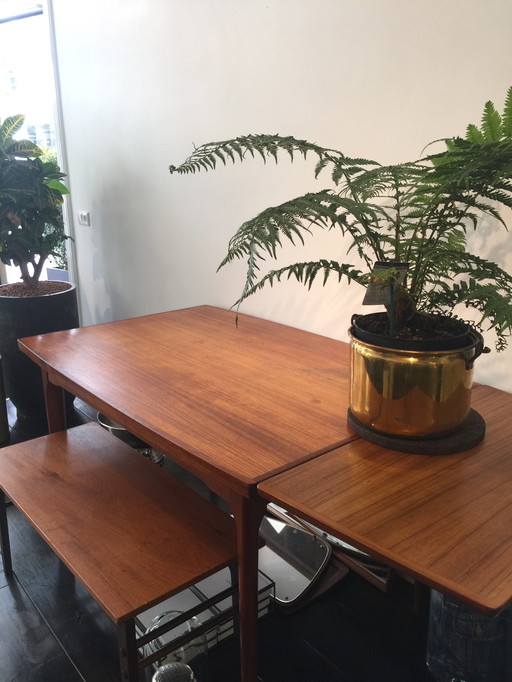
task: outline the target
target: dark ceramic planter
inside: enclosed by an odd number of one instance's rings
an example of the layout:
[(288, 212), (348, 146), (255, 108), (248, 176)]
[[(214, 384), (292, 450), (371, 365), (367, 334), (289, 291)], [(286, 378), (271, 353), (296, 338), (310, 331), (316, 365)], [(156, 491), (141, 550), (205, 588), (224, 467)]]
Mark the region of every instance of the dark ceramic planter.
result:
[[(0, 349), (6, 394), (17, 409), (18, 418), (44, 419), (46, 414), (40, 368), (19, 350), (17, 342), (19, 338), (79, 327), (79, 320), (76, 287), (71, 284), (69, 289), (56, 293), (30, 297), (14, 297), (2, 295), (2, 286), (0, 286)], [(72, 409), (73, 397), (68, 395), (66, 399), (67, 410)]]

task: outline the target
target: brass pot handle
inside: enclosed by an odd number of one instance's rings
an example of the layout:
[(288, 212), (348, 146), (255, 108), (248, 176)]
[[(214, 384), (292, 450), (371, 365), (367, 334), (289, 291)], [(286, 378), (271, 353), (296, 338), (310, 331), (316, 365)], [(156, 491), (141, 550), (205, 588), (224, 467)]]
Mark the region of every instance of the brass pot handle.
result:
[(480, 355), (485, 354), (490, 352), (490, 349), (484, 345), (482, 337), (480, 338), (466, 351), (460, 354), (463, 360), (464, 360), (466, 369), (469, 370), (473, 369), (474, 362)]

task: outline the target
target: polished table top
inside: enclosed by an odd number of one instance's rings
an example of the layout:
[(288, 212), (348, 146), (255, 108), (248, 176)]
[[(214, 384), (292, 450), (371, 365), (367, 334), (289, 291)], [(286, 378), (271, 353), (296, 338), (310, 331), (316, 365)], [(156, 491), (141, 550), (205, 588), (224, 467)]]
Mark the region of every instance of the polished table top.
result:
[(235, 313), (209, 306), (191, 308), (32, 337), (19, 342), (21, 349), (47, 372), (52, 383), (62, 386), (117, 421), (127, 429), (198, 475), (205, 475), (245, 494), (260, 480), (329, 448), (355, 437), (345, 421), (348, 399), (348, 346), (342, 342), (250, 316), (240, 315), (237, 327)]
[(476, 386), (473, 392), (472, 406), (486, 419), (487, 428), (484, 440), (469, 451), (449, 455), (412, 455), (389, 450), (360, 439), (333, 450), (259, 485), (260, 494), (322, 528), (425, 583), (489, 614), (497, 613), (512, 600), (512, 395), (486, 386)]

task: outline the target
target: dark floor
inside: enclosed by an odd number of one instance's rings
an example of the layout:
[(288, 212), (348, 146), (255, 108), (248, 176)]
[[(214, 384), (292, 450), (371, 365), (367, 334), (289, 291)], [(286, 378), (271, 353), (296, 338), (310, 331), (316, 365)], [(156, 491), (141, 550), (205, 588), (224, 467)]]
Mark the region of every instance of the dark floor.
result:
[[(419, 616), (414, 611), (412, 585), (398, 577), (389, 593), (384, 593), (356, 574), (351, 573), (320, 598), (291, 614), (275, 611), (260, 622), (260, 675), (265, 682), (424, 682), (431, 681), (424, 664), (425, 615)], [(10, 506), (9, 513), (15, 579), (7, 582), (0, 568), (0, 682), (120, 682), (114, 627), (102, 611), (15, 509)], [(229, 641), (219, 645), (210, 652), (210, 682), (235, 682), (239, 681), (236, 645)], [(21, 440), (29, 434), (25, 426), (15, 423), (10, 414), (13, 440)], [(78, 411), (76, 421), (88, 418)]]

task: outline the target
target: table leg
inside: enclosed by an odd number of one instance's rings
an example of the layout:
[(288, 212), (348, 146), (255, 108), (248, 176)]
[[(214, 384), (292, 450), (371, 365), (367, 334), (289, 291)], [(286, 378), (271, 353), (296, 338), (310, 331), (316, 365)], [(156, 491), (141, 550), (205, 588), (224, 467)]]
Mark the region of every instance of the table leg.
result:
[(266, 509), (266, 503), (263, 499), (256, 497), (247, 498), (240, 496), (233, 496), (230, 500), (230, 508), (236, 523), (238, 551), (239, 596), (240, 630), (241, 678), (242, 682), (257, 682), (258, 657), (257, 652), (258, 594), (258, 533), (260, 524)]
[(9, 533), (6, 506), (6, 498), (3, 490), (0, 490), (0, 547), (2, 555), (2, 562), (4, 573), (6, 578), (9, 578), (13, 576)]
[(64, 401), (64, 389), (51, 383), (47, 374), (43, 369), (42, 376), (43, 386), (47, 416), (48, 428), (50, 433), (66, 429), (66, 421)]

